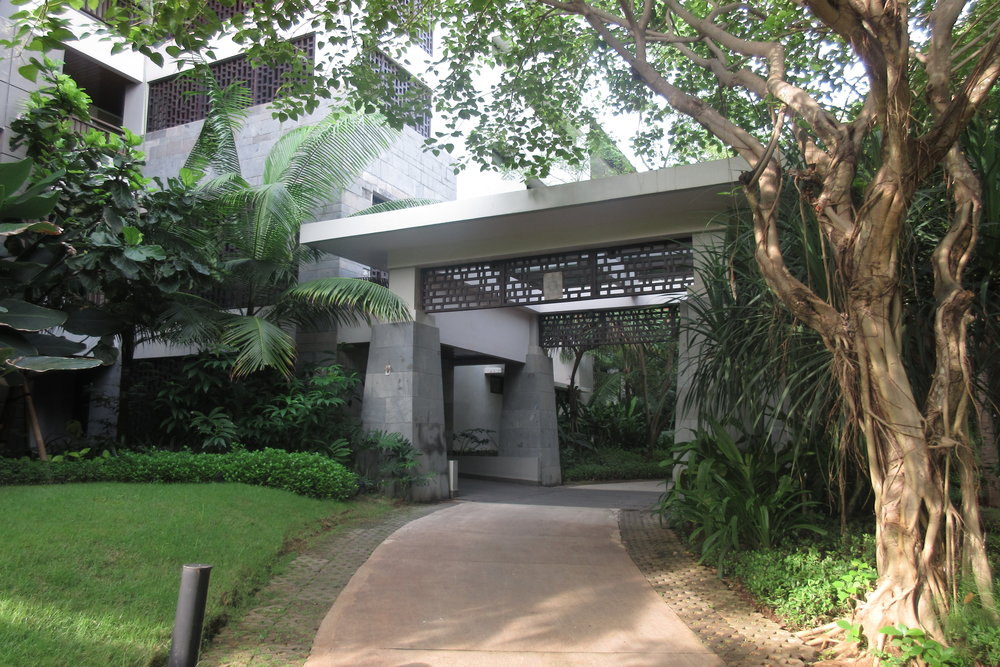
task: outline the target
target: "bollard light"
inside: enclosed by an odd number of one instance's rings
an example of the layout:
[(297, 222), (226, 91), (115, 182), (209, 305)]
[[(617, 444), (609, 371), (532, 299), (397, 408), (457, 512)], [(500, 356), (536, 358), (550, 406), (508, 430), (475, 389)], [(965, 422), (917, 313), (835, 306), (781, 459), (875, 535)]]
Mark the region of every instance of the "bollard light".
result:
[(182, 566), (182, 573), (168, 665), (170, 667), (196, 667), (199, 655), (211, 565), (197, 564), (190, 564)]

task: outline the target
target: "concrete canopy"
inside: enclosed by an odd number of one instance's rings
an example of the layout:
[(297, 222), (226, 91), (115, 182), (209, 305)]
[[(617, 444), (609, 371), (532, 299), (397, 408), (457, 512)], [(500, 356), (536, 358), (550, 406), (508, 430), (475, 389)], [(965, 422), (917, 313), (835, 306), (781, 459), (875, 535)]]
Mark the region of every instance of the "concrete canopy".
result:
[(713, 215), (733, 205), (732, 186), (747, 165), (741, 160), (721, 160), (709, 162), (451, 202), (377, 214), (314, 222), (302, 226), (301, 242), (370, 266), (386, 269), (440, 265), (479, 259), (524, 256), (555, 250), (569, 250), (688, 235), (708, 229)]

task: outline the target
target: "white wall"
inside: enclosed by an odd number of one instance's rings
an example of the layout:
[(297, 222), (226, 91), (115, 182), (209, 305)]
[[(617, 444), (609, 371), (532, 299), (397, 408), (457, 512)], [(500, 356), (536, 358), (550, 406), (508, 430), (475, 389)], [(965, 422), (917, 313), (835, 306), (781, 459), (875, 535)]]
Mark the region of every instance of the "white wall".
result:
[(459, 366), (455, 368), (454, 379), (454, 398), (453, 429), (455, 433), (475, 428), (492, 430), (494, 439), (499, 435), (503, 395), (490, 393), (489, 378), (485, 370), (497, 367), (478, 365), (474, 366)]

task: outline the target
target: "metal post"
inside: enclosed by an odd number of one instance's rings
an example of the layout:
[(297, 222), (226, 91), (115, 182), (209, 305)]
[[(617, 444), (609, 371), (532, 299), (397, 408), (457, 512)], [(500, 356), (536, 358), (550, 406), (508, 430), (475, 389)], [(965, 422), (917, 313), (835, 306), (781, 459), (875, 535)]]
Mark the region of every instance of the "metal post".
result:
[(458, 460), (448, 460), (449, 495), (450, 498), (455, 498), (458, 494)]
[(195, 667), (198, 661), (211, 566), (200, 564), (188, 564), (183, 566), (168, 666), (173, 667)]

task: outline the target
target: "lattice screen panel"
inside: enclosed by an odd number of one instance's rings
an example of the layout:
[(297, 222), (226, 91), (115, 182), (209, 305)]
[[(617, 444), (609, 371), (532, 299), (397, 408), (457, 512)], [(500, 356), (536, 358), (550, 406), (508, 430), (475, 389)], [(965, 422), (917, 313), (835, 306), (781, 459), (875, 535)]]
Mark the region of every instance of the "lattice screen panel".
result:
[(422, 306), (425, 312), (437, 312), (652, 294), (676, 293), (685, 290), (693, 281), (692, 253), (688, 240), (676, 241), (669, 240), (603, 249), (596, 249), (541, 256), (424, 269), (422, 273)]
[(247, 0), (236, 0), (228, 5), (218, 0), (210, 0), (205, 4), (223, 21), (230, 19), (238, 13), (245, 13), (247, 9), (252, 3)]
[[(150, 83), (147, 122), (147, 131), (154, 131), (203, 119), (207, 113), (208, 105), (203, 86), (192, 78), (184, 76), (175, 76)], [(291, 70), (291, 66), (283, 65), (275, 67), (253, 67), (245, 55), (213, 63), (210, 68), (220, 88), (241, 80), (250, 90), (254, 105), (272, 102), (277, 95), (285, 74)], [(315, 54), (315, 35), (308, 35), (289, 42), (303, 53), (303, 57), (313, 61)]]
[(540, 345), (547, 348), (595, 347), (600, 345), (666, 342), (676, 339), (678, 327), (678, 309), (675, 305), (624, 309), (563, 312), (539, 315)]
[[(411, 75), (402, 69), (381, 51), (374, 51), (369, 56), (373, 71), (380, 76), (385, 83), (391, 99), (384, 101), (387, 107), (411, 110), (406, 115), (407, 124), (424, 137), (430, 137), (431, 103), (431, 92)], [(415, 105), (418, 109), (414, 110)]]

